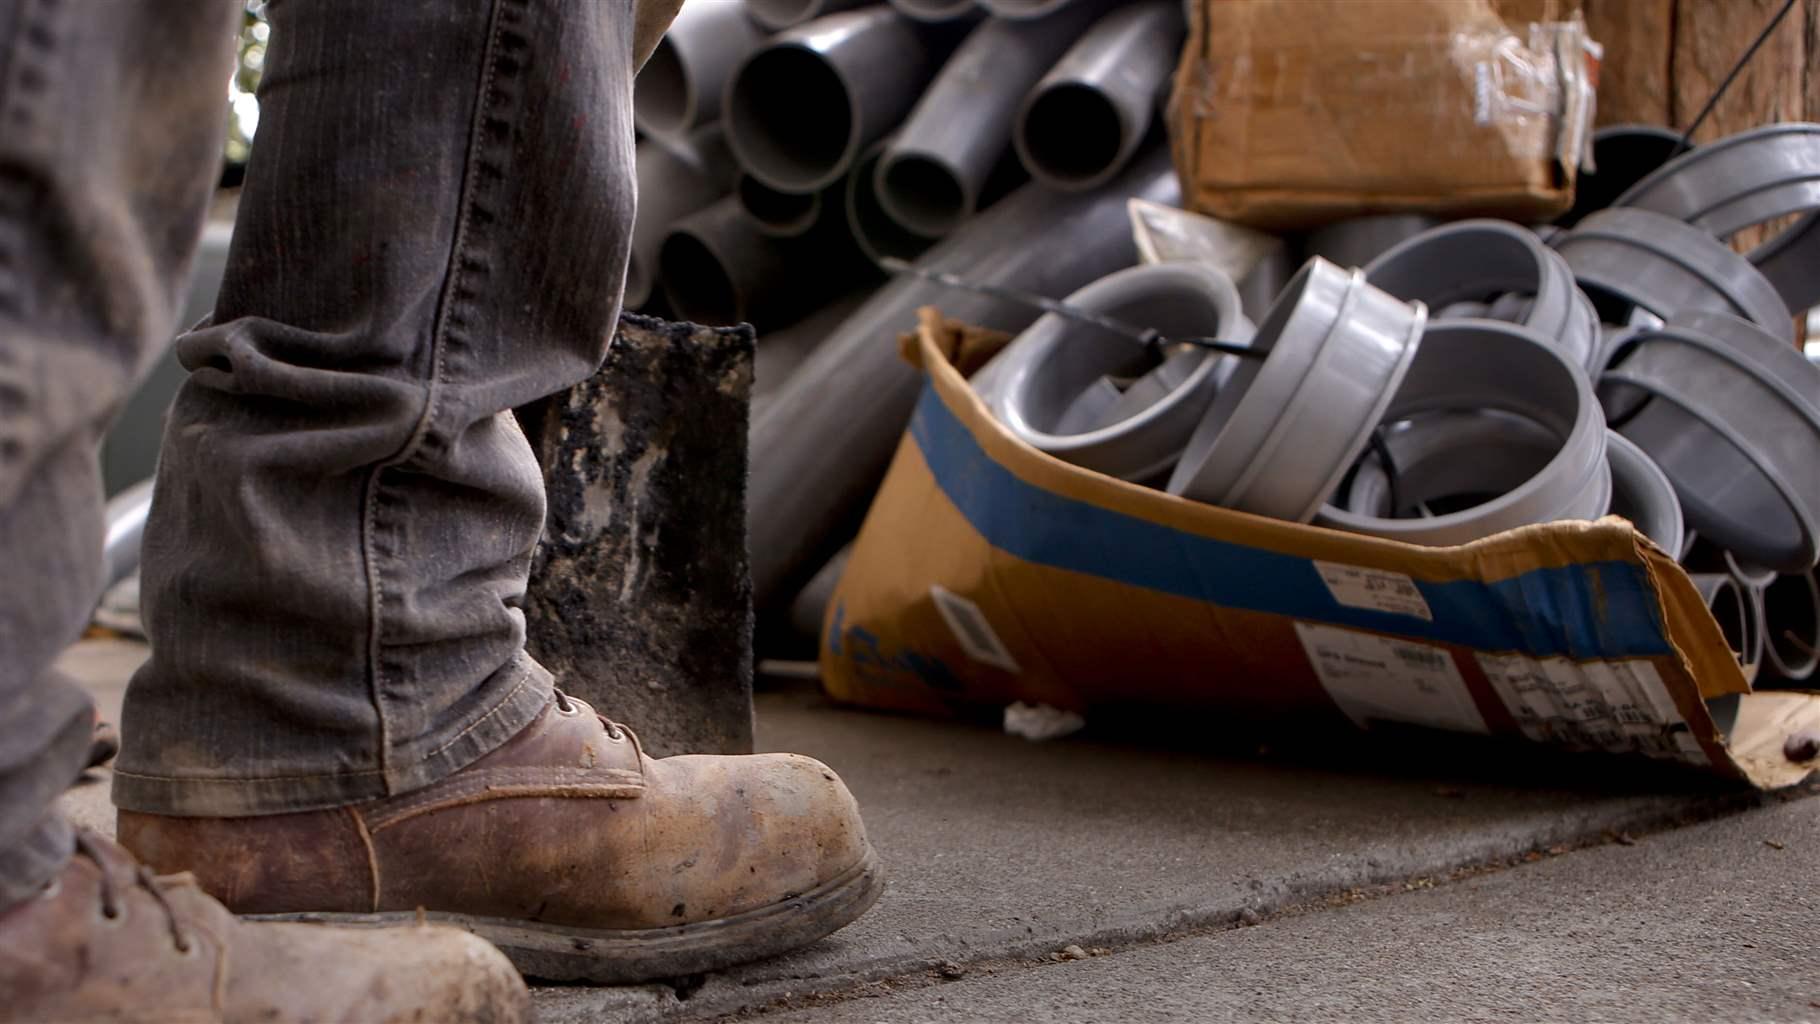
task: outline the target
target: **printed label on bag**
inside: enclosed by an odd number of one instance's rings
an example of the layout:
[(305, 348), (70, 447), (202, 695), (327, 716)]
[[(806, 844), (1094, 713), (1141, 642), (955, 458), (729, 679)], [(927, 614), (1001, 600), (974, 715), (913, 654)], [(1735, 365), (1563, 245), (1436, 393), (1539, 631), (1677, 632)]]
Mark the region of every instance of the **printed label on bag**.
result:
[(1345, 713), (1363, 728), (1373, 719), (1459, 731), (1485, 733), (1489, 731), (1449, 651), (1431, 645), (1327, 626), (1296, 622), (1295, 627), (1303, 647), (1322, 686)]
[(1021, 672), (1020, 667), (998, 636), (977, 604), (938, 585), (932, 585), (930, 595), (938, 611), (968, 656), (975, 661), (994, 666), (1013, 673)]
[(1539, 659), (1524, 655), (1494, 655), (1479, 653), (1476, 658), (1498, 696), (1530, 740), (1576, 748), (1636, 753), (1706, 765), (1710, 760), (1674, 704), (1655, 666), (1646, 659), (1579, 663), (1565, 658)]
[(1423, 595), (1409, 576), (1398, 572), (1366, 568), (1316, 560), (1312, 563), (1335, 600), (1345, 606), (1408, 615), (1432, 622), (1433, 614)]

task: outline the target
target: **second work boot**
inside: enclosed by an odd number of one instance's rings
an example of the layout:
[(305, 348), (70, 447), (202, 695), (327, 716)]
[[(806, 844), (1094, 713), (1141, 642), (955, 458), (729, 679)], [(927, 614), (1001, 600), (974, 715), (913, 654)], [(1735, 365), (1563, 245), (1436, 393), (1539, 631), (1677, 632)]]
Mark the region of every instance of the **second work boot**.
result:
[(156, 877), (119, 847), (96, 835), (81, 833), (72, 860), (41, 894), (0, 911), (0, 1023), (227, 1024), (252, 1021), (280, 1024), (427, 1022), (517, 1024), (527, 1017), (529, 997), (522, 980), (499, 952), (474, 936), (453, 928), (412, 926), (387, 929), (339, 929), (321, 926), (240, 922), (183, 875)]
[(698, 973), (772, 955), (810, 943), (859, 917), (879, 896), (883, 879), (852, 797), (835, 773), (816, 760), (791, 754), (646, 758), (632, 733), (560, 693), (542, 716), (504, 746), (437, 783), (408, 794), (329, 810), (243, 818), (181, 818), (120, 811), (120, 841), (154, 867), (192, 871), (205, 889), (238, 913), (273, 919), (380, 925), (416, 920), (420, 907), (430, 921), (462, 925), (497, 944), (525, 974), (547, 979), (622, 983)]

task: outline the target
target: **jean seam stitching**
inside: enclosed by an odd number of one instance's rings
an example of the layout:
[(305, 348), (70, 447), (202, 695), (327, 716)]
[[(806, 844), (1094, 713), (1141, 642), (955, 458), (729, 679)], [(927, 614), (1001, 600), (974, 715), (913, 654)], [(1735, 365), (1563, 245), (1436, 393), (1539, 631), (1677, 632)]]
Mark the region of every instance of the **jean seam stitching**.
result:
[(238, 776), (230, 778), (223, 778), (200, 776), (178, 776), (144, 773), (114, 768), (112, 774), (117, 777), (131, 778), (165, 782), (179, 782), (187, 784), (237, 784), (325, 779), (330, 778), (351, 778), (381, 775), (381, 770), (338, 771), (334, 772), (267, 776)]
[[(236, 784), (365, 777), (385, 774), (381, 769), (336, 772), (223, 778), (162, 775), (117, 769), (112, 771), (115, 776), (155, 781), (214, 784)], [(482, 715), (448, 742), (424, 755), (415, 764), (426, 763), (440, 756), (481, 725), (506, 709), (512, 701), (532, 680), (534, 673), (527, 665), (522, 671), (518, 680), (506, 694)]]
[(397, 453), (373, 468), (368, 478), (363, 523), (363, 553), (367, 563), (370, 612), (368, 667), (372, 702), (379, 722), (379, 771), (388, 794), (393, 792), (392, 767), (392, 739), (384, 695), (387, 676), (382, 665), (384, 592), (380, 560), (375, 541), (380, 528), (379, 506), (385, 471), (411, 458), (421, 449), (430, 431), (442, 397), (450, 306), (455, 302), (464, 274), (462, 257), (467, 248), (476, 183), (475, 170), (480, 158), (485, 120), (493, 101), (504, 0), (494, 0), (482, 60), (483, 69), (473, 109), (459, 200), (459, 214), (449, 258), (449, 271), (430, 336), (430, 377), (422, 411), (414, 430)]
[(470, 733), (506, 708), (531, 679), (532, 673), (528, 666), (522, 669), (518, 680), (506, 694), (489, 710), (444, 744), (428, 752), (418, 763), (428, 762), (436, 758), (454, 746)]
[(380, 906), (381, 896), (381, 874), (379, 861), (371, 834), (366, 822), (358, 808), (351, 806), (345, 808), (355, 827), (366, 856), (369, 870), (369, 883), (371, 887), (371, 900), (369, 912), (377, 912)]

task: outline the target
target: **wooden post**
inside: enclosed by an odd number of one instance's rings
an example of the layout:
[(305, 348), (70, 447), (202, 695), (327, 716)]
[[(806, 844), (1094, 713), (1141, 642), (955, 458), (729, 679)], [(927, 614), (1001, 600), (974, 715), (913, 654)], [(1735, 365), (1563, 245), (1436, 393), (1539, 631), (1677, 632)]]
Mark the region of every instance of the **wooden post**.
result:
[[(1721, 79), (1784, 0), (1583, 0), (1581, 5), (1590, 36), (1604, 46), (1598, 105), (1599, 124), (1642, 123), (1684, 127), (1696, 114)], [(1820, 0), (1799, 0), (1695, 137), (1697, 143), (1777, 120), (1815, 120), (1820, 113)]]
[(752, 751), (752, 601), (746, 533), (748, 403), (753, 379), (754, 334), (750, 327), (709, 328), (626, 314), (601, 372), (574, 388), (520, 413), (544, 470), (549, 502), (544, 536), (534, 557), (526, 610), (529, 652), (554, 673), (559, 686), (634, 729), (649, 753), (743, 753)]
[[(1589, 35), (1604, 46), (1597, 110), (1597, 124), (1640, 123), (1685, 128), (1698, 114), (1720, 82), (1782, 4), (1784, 0), (1582, 0)], [(1820, 121), (1820, 0), (1798, 0), (1693, 136), (1697, 144), (1775, 121)], [(1746, 252), (1786, 226), (1773, 223), (1749, 228), (1732, 238), (1733, 247)], [(1797, 340), (1805, 339), (1805, 318), (1797, 317)]]

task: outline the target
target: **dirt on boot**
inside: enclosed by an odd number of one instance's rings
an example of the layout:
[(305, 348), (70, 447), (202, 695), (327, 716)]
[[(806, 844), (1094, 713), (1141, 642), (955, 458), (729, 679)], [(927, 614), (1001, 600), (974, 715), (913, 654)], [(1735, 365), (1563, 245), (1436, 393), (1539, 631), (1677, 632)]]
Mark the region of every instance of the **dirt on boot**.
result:
[(499, 952), (475, 936), (453, 928), (419, 926), (379, 930), (242, 922), (201, 891), (188, 874), (158, 877), (119, 847), (93, 833), (79, 833), (77, 854), (41, 895), (0, 912), (0, 1021), (117, 1022), (372, 1022), (436, 1021), (517, 1024), (528, 1017), (528, 994), (518, 973)]
[(424, 917), (465, 927), (497, 944), (525, 974), (545, 979), (624, 983), (701, 973), (781, 953), (810, 943), (860, 917), (880, 895), (884, 878), (851, 795), (832, 770), (811, 758), (787, 754), (648, 758), (630, 731), (596, 714), (583, 702), (559, 694), (543, 715), (506, 745), (429, 787), (399, 796), (325, 811), (243, 818), (179, 818), (120, 811), (120, 841), (155, 867), (183, 865), (233, 911), (263, 919), (378, 926)]

